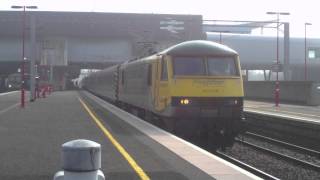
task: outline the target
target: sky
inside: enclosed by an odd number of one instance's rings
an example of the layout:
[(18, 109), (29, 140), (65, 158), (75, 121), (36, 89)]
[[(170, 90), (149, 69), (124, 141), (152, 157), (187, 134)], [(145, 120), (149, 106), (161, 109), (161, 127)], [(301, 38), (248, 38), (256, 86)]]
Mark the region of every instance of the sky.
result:
[[(143, 13), (180, 14), (193, 14), (202, 15), (204, 20), (238, 20), (261, 21), (268, 21), (276, 19), (276, 15), (269, 15), (265, 12), (288, 12), (291, 14), (287, 16), (280, 16), (280, 21), (290, 22), (290, 35), (293, 37), (304, 37), (305, 22), (311, 23), (313, 24), (307, 27), (307, 37), (320, 38), (320, 23), (319, 19), (320, 13), (317, 1), (313, 0), (292, 1), (286, 0), (221, 0), (219, 1), (211, 0), (132, 0), (0, 0), (0, 10), (10, 10), (11, 5), (37, 5), (39, 11), (68, 11), (101, 12)], [(274, 28), (274, 34), (276, 31)]]

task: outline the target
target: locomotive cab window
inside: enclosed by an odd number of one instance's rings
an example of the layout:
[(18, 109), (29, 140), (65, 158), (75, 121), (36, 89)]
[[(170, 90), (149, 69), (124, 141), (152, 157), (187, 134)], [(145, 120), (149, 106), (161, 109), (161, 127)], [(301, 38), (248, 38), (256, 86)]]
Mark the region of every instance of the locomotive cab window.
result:
[(235, 57), (175, 57), (173, 61), (174, 69), (174, 75), (183, 76), (239, 76), (239, 74)]
[(162, 59), (161, 62), (161, 81), (167, 81), (168, 79), (167, 63), (168, 62)]
[(234, 57), (209, 57), (207, 62), (208, 66), (208, 73), (209, 75), (218, 76), (238, 76), (239, 74), (239, 72), (237, 70), (236, 62)]
[(204, 75), (206, 74), (205, 70), (205, 66), (204, 59), (200, 57), (177, 57), (173, 59), (174, 71), (174, 75)]

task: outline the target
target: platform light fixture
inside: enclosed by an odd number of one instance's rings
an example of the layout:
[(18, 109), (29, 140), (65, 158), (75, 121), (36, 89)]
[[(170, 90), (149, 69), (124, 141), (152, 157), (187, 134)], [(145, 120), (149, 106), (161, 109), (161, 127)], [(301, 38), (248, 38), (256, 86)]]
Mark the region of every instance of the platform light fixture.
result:
[(305, 54), (305, 58), (304, 61), (305, 59), (304, 70), (304, 79), (306, 82), (308, 78), (307, 77), (307, 27), (308, 25), (312, 25), (311, 23), (307, 23), (307, 21), (304, 25), (306, 26), (304, 27), (305, 33), (305, 43), (304, 41), (305, 45), (305, 51), (304, 49)]
[(23, 9), (22, 24), (22, 54), (21, 71), (21, 100), (20, 107), (23, 108), (25, 107), (25, 88), (24, 90), (25, 82), (25, 63), (26, 59), (25, 54), (25, 25), (26, 13), (26, 9), (37, 9), (37, 6), (20, 6), (14, 5), (10, 7), (13, 9)]
[(280, 67), (279, 56), (279, 27), (280, 23), (279, 20), (280, 15), (290, 15), (290, 13), (286, 12), (268, 12), (265, 14), (272, 15), (277, 15), (276, 23), (277, 23), (276, 29), (277, 31), (277, 43), (276, 56), (277, 60), (276, 61), (277, 69), (278, 69), (276, 73), (276, 77), (275, 92), (274, 94), (275, 98), (275, 106), (278, 107), (279, 105), (280, 88), (279, 83), (279, 71)]

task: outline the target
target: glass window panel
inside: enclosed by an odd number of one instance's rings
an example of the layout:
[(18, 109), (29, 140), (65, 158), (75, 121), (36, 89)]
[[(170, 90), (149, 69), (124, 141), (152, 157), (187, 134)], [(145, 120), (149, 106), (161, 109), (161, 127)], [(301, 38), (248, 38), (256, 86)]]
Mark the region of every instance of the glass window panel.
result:
[(174, 75), (205, 75), (205, 67), (203, 58), (197, 57), (176, 57), (173, 62), (174, 62)]
[(320, 48), (311, 47), (313, 48), (309, 48), (307, 54), (308, 59), (313, 60), (319, 60), (320, 58)]
[(164, 80), (162, 81), (167, 80), (168, 80), (167, 64), (167, 61), (162, 60), (161, 62), (162, 66), (161, 71), (161, 80)]
[(218, 76), (235, 76), (239, 75), (239, 74), (236, 67), (235, 59), (232, 57), (211, 57), (209, 58), (208, 59), (208, 73), (209, 75)]
[(309, 50), (308, 54), (308, 58), (311, 59), (315, 59), (316, 56), (315, 51), (316, 50)]

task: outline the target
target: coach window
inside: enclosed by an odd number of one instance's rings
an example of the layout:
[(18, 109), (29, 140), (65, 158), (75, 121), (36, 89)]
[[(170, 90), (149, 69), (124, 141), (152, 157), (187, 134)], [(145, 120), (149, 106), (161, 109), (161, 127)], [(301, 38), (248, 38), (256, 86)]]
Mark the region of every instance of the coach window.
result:
[(240, 74), (237, 71), (236, 62), (234, 58), (235, 57), (209, 57), (208, 60), (208, 69), (209, 75), (216, 76), (236, 76)]
[(167, 81), (168, 80), (167, 65), (167, 61), (166, 61), (162, 59), (161, 62), (161, 80), (163, 81)]

